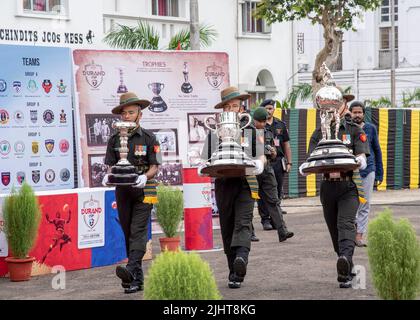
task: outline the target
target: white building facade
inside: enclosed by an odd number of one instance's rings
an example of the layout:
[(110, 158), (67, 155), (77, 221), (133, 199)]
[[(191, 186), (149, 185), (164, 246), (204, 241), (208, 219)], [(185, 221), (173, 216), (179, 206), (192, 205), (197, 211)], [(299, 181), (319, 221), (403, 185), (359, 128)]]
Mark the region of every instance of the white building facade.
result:
[[(70, 47), (74, 49), (111, 49), (103, 40), (108, 31), (120, 24), (134, 27), (140, 19), (151, 24), (160, 34), (160, 48), (165, 49), (171, 37), (181, 29), (189, 28), (189, 0), (7, 0), (3, 0), (0, 16), (0, 44)], [(201, 24), (210, 25), (217, 31), (218, 35), (211, 47), (201, 50), (227, 52), (229, 56), (230, 72), (230, 83), (252, 94), (252, 102), (269, 97), (284, 98), (292, 84), (291, 76), (295, 71), (291, 23), (285, 23), (268, 26), (262, 21), (254, 18), (252, 12), (258, 1), (242, 0), (199, 0), (199, 18)]]
[[(342, 47), (338, 65), (333, 75), (337, 83), (344, 87), (351, 86), (356, 98), (362, 101), (372, 99), (377, 99), (381, 97), (391, 97), (391, 82), (390, 78), (391, 58), (391, 6), (394, 2), (395, 22), (395, 56), (396, 78), (396, 105), (401, 107), (403, 92), (411, 92), (416, 88), (420, 88), (420, 36), (418, 32), (420, 28), (420, 0), (382, 0), (382, 6), (376, 10), (365, 13), (363, 19), (355, 21), (357, 32), (348, 31), (344, 33)], [(298, 71), (298, 81), (310, 83), (316, 55), (323, 48), (322, 26), (312, 26), (308, 21), (295, 22), (294, 40), (296, 48), (295, 54)], [(299, 106), (310, 106), (311, 102), (305, 102)]]

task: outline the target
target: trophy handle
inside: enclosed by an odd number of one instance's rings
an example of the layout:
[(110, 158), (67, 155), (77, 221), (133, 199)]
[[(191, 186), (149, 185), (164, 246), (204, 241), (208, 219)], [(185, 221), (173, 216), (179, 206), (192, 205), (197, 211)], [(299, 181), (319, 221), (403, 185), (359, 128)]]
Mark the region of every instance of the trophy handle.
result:
[(212, 116), (207, 116), (206, 118), (205, 116), (204, 123), (205, 127), (211, 131), (211, 132), (216, 133), (217, 130), (210, 127), (207, 122), (211, 119), (215, 121), (213, 122), (216, 122), (215, 118)]
[(239, 128), (241, 129), (241, 130), (249, 126), (252, 120), (250, 115), (246, 113), (243, 113), (239, 115), (239, 120), (240, 120), (245, 117), (249, 118), (248, 119), (247, 124)]
[(165, 87), (165, 84), (163, 83), (161, 83), (161, 89), (162, 91)]

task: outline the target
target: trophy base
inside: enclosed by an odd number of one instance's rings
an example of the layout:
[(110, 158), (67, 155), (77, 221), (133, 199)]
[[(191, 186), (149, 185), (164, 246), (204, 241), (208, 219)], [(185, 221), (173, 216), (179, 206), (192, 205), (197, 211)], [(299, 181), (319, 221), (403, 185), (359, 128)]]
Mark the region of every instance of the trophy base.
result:
[(109, 175), (108, 181), (107, 185), (112, 186), (127, 186), (136, 184), (136, 181), (138, 177), (138, 174), (136, 173), (136, 169), (135, 167), (131, 165), (125, 166), (120, 165), (116, 165), (111, 168), (111, 172)]
[(342, 159), (327, 159), (308, 161), (306, 167), (301, 170), (305, 173), (321, 173), (340, 172), (344, 172), (354, 170), (358, 168), (359, 166), (354, 159), (340, 158)]
[(190, 83), (183, 83), (181, 87), (181, 91), (186, 94), (188, 94), (192, 92), (193, 90), (193, 88)]
[(202, 173), (205, 174), (210, 175), (208, 176), (218, 178), (225, 177), (242, 177), (247, 175), (247, 170), (252, 169), (256, 166), (249, 164), (215, 164), (202, 169)]
[(163, 100), (162, 98), (153, 98), (150, 104), (149, 109), (151, 111), (157, 113), (163, 112), (167, 110), (167, 105)]

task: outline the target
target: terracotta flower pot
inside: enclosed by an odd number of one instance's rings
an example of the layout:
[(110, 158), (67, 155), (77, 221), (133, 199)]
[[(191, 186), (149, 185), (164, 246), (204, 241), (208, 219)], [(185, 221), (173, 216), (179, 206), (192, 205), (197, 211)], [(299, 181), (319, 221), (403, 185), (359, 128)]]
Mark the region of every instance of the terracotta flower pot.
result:
[(35, 259), (34, 257), (28, 257), (24, 259), (21, 259), (13, 257), (8, 257), (4, 260), (7, 262), (10, 278), (11, 281), (27, 281), (30, 279), (31, 275), (32, 268), (32, 264)]
[(174, 237), (168, 238), (164, 237), (159, 238), (161, 249), (162, 252), (166, 250), (171, 251), (175, 251), (179, 250), (180, 246), (180, 237), (178, 236), (179, 237)]

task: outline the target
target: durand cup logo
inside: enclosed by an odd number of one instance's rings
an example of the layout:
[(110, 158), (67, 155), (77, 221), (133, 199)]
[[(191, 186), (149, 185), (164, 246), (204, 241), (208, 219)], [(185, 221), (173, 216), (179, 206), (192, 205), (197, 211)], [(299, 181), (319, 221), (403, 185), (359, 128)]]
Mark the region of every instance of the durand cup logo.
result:
[(95, 88), (95, 89), (99, 87), (103, 81), (103, 77), (105, 76), (105, 72), (102, 70), (102, 66), (94, 63), (94, 61), (93, 60), (91, 64), (85, 65), (84, 69), (82, 72), (83, 76), (85, 76), (86, 80), (91, 87)]
[(102, 209), (99, 204), (99, 201), (93, 199), (93, 196), (91, 196), (91, 199), (83, 203), (83, 207), (81, 209), (81, 213), (83, 217), (83, 220), (85, 224), (88, 228), (93, 229), (97, 224), (99, 220), (102, 213)]

